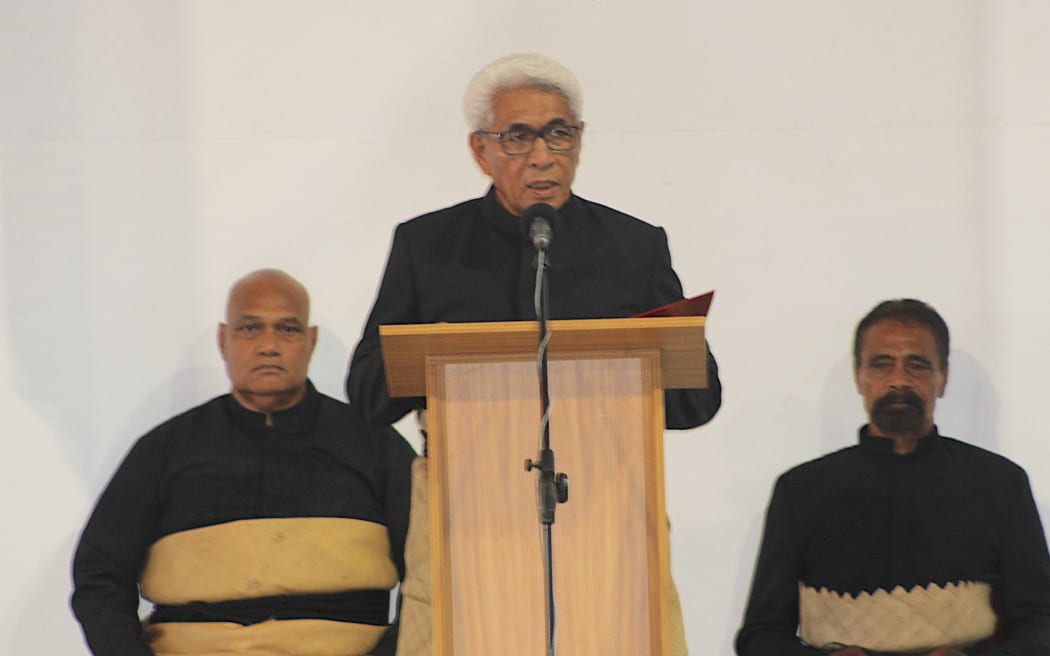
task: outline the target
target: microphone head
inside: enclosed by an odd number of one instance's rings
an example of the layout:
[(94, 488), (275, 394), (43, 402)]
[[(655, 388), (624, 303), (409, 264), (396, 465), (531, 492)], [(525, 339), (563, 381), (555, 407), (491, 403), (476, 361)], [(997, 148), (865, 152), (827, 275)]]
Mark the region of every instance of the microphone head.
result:
[(552, 236), (551, 222), (557, 211), (550, 205), (545, 203), (537, 203), (530, 206), (524, 211), (523, 216), (529, 223), (529, 238), (536, 249), (545, 251), (550, 247)]

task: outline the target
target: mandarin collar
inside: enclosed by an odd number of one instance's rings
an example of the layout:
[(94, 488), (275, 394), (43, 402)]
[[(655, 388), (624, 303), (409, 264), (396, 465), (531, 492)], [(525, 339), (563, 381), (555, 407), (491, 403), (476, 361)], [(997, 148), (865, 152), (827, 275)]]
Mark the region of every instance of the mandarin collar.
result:
[(936, 424), (929, 434), (919, 439), (914, 450), (907, 454), (897, 454), (893, 451), (894, 441), (891, 439), (870, 435), (868, 423), (859, 429), (859, 446), (864, 453), (882, 457), (890, 457), (902, 459), (910, 459), (923, 457), (933, 451), (942, 442)]
[(310, 380), (307, 378), (305, 395), (299, 403), (289, 408), (273, 413), (273, 426), (267, 426), (265, 413), (256, 412), (241, 405), (232, 394), (228, 394), (225, 399), (226, 411), (237, 425), (248, 432), (253, 433), (265, 432), (291, 436), (309, 433), (315, 428), (320, 401), (320, 395)]
[[(504, 208), (497, 198), (494, 186), (490, 186), (482, 202), (482, 214), (486, 221), (499, 231), (529, 243), (529, 226), (523, 217), (514, 215)], [(570, 221), (579, 211), (579, 202), (577, 197), (570, 193), (569, 199), (561, 208), (556, 210), (552, 223), (552, 233), (557, 236), (559, 227), (566, 221)]]

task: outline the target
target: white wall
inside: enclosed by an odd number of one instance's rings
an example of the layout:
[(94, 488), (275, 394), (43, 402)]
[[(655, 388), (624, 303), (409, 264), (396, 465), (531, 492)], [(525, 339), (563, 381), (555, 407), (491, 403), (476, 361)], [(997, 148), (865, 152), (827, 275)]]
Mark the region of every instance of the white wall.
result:
[(1050, 500), (1050, 453), (1044, 421), (1050, 304), (1045, 299), (1050, 231), (1049, 3), (1002, 0), (693, 0), (638, 2), (619, 0), (390, 2), (241, 0), (175, 1), (0, 0), (0, 454), (0, 507), (5, 524), (0, 573), (0, 654), (87, 653), (67, 609), (69, 553), (95, 496), (130, 443), (153, 424), (226, 389), (212, 334), (230, 281), (261, 265), (286, 268), (309, 286), (323, 337), (311, 373), (321, 389), (340, 398), (345, 364), (369, 307), (395, 222), (483, 193), (486, 183), (469, 158), (459, 106), (462, 87), (477, 68), (499, 55), (524, 50), (548, 53), (575, 70), (584, 86), (587, 131), (576, 191), (666, 227), (687, 293), (718, 289), (708, 332), (723, 371), (725, 406), (710, 426), (666, 438), (674, 571), (681, 590), (693, 654), (728, 654), (741, 614), (772, 478), (790, 465), (851, 442), (863, 415), (851, 383), (848, 354), (854, 323), (879, 299), (908, 295), (928, 300), (945, 315), (953, 331), (952, 377), (938, 416), (942, 431), (999, 451), (1026, 465), (1044, 513)]

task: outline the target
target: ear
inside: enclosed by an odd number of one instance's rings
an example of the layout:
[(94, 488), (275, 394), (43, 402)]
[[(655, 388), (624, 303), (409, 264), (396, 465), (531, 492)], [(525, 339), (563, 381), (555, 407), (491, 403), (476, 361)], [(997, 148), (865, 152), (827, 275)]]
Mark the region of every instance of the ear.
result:
[(217, 329), (217, 343), (218, 349), (223, 360), (226, 360), (225, 346), (227, 325), (223, 323), (219, 323)]
[(938, 398), (943, 398), (945, 393), (948, 380), (949, 369), (947, 365), (945, 365), (941, 382), (940, 387), (938, 391)]
[(308, 328), (308, 337), (310, 342), (309, 346), (309, 350), (311, 357), (312, 357), (318, 341), (318, 330), (317, 326), (313, 326)]
[(487, 145), (485, 139), (480, 135), (471, 132), (468, 142), (474, 160), (485, 175), (491, 178), (490, 170), (485, 155)]

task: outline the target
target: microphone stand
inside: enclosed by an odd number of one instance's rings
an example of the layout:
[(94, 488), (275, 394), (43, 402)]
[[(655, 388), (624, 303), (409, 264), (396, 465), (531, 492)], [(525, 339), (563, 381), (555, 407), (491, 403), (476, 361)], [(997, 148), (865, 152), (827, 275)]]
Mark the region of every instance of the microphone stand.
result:
[(544, 555), (546, 606), (547, 656), (555, 656), (556, 612), (554, 594), (553, 538), (552, 527), (555, 521), (555, 510), (557, 503), (565, 503), (568, 498), (568, 476), (563, 473), (556, 473), (554, 452), (551, 448), (549, 427), (550, 405), (547, 370), (547, 349), (551, 334), (548, 325), (549, 311), (546, 248), (537, 244), (537, 269), (534, 302), (540, 330), (540, 341), (537, 357), (542, 415), (540, 432), (541, 438), (538, 462), (528, 458), (525, 464), (526, 472), (537, 468), (539, 475), (537, 481), (537, 499)]

